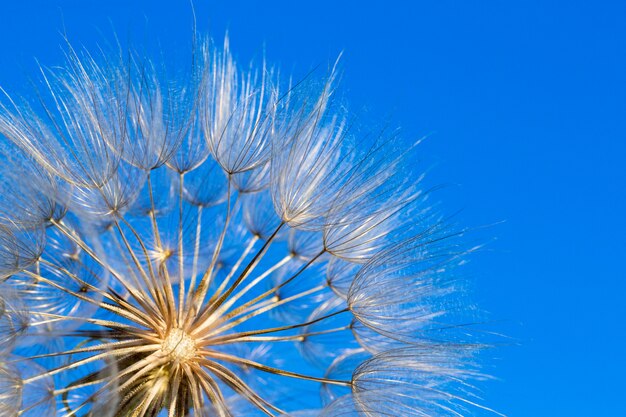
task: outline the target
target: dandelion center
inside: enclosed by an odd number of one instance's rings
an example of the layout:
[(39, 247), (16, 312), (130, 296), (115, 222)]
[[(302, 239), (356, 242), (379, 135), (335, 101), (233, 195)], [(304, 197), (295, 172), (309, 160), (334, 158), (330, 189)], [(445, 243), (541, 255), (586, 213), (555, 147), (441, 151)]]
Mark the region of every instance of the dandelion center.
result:
[(168, 333), (163, 342), (161, 348), (165, 354), (169, 355), (175, 362), (183, 362), (193, 358), (196, 353), (195, 341), (183, 330), (179, 328), (174, 328)]

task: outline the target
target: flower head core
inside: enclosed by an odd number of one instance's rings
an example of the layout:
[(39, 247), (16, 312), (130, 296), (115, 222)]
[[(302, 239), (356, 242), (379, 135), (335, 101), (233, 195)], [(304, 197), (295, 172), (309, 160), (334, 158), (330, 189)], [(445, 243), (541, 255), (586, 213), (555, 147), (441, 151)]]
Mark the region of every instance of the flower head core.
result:
[(185, 331), (179, 328), (175, 328), (169, 331), (162, 344), (161, 350), (171, 358), (174, 362), (178, 363), (187, 361), (193, 358), (196, 353), (196, 349), (195, 342), (192, 337), (188, 335)]

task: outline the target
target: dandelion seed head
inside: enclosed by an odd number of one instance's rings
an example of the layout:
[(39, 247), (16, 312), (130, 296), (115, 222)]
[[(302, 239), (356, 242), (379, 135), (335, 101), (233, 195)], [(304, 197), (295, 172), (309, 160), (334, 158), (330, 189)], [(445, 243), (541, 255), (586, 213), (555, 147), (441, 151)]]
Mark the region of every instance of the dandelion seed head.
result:
[(161, 64), (129, 50), (97, 56), (68, 46), (66, 65), (44, 70), (37, 103), (6, 95), (0, 109), (0, 417), (63, 417), (400, 416), (461, 416), (482, 408), (470, 385), (481, 378), (473, 359), (478, 346), (451, 335), (455, 323), (448, 322), (455, 290), (450, 273), (472, 250), (459, 248), (457, 234), (434, 210), (414, 166), (416, 146), (398, 140), (398, 132), (385, 129), (364, 134), (354, 128), (354, 117), (336, 103), (337, 62), (321, 73), (322, 83), (287, 81), (266, 62), (242, 65), (231, 52), (228, 40), (221, 46), (207, 39), (194, 44), (185, 71), (166, 72)]

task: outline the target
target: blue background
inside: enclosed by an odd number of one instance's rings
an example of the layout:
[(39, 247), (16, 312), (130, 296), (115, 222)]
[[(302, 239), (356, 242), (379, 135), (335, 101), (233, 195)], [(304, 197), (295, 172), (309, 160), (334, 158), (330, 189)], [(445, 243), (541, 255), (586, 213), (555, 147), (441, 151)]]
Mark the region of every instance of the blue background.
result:
[[(199, 27), (219, 39), (229, 29), (232, 48), (241, 61), (261, 56), (265, 47), (267, 59), (298, 75), (317, 64), (325, 65), (343, 50), (343, 93), (353, 109), (367, 109), (365, 116), (400, 124), (407, 138), (430, 136), (422, 147), (431, 182), (448, 185), (439, 195), (448, 213), (460, 208), (459, 223), (477, 227), (471, 238), (489, 244), (465, 269), (472, 288), (471, 300), (487, 312), (488, 328), (503, 334), (499, 347), (486, 354), (487, 371), (500, 379), (483, 384), (485, 403), (510, 416), (626, 416), (626, 348), (626, 276), (624, 272), (626, 219), (626, 1), (394, 1), (373, 2), (195, 1)], [(128, 38), (139, 44), (157, 37), (165, 51), (190, 43), (191, 11), (188, 1), (28, 1), (1, 1), (0, 6), (0, 85), (17, 93), (28, 91), (25, 80), (35, 72), (33, 56), (46, 65), (62, 64), (61, 31), (64, 24), (72, 44), (93, 47), (115, 29), (124, 44)]]

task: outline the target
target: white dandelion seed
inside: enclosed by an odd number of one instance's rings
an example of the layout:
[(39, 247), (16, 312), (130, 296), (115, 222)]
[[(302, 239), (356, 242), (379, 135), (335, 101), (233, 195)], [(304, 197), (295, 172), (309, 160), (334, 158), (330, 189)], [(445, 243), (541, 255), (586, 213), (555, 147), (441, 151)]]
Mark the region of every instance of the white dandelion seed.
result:
[(184, 417), (189, 416), (458, 416), (481, 409), (470, 382), (483, 377), (475, 371), (473, 356), (478, 347), (447, 336), (447, 300), (455, 293), (447, 271), (468, 253), (455, 247), (453, 235), (429, 206), (420, 176), (412, 166), (414, 145), (403, 148), (393, 131), (371, 136), (356, 133), (350, 118), (334, 104), (336, 69), (331, 67), (321, 87), (285, 84), (271, 67), (240, 66), (234, 59), (227, 40), (221, 50), (208, 41), (196, 49), (187, 75), (170, 78), (161, 67), (133, 53), (99, 58), (69, 49), (64, 69), (42, 70), (43, 86), (37, 104), (5, 97), (0, 112), (0, 416)]

